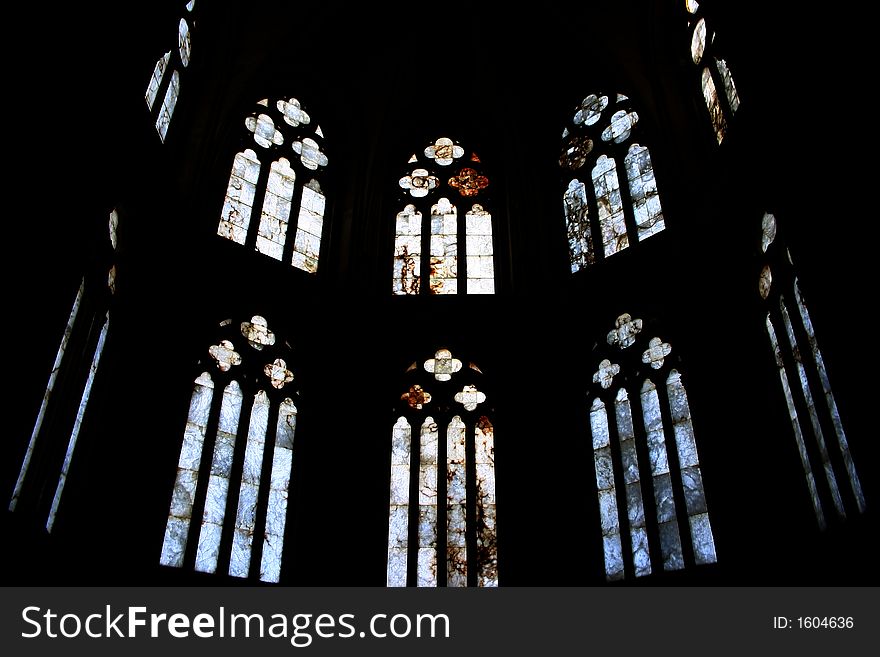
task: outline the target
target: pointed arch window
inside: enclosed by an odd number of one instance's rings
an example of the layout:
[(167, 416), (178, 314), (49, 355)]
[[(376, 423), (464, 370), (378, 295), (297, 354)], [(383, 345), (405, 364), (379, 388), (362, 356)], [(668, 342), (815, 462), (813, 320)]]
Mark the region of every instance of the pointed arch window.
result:
[(642, 320), (623, 313), (598, 351), (590, 392), (589, 423), (591, 435), (606, 578), (612, 580), (646, 576), (658, 571), (678, 571), (690, 566), (710, 564), (716, 561), (715, 543), (708, 512), (690, 407), (682, 375), (675, 368), (677, 356), (671, 345), (655, 335), (649, 339), (651, 327)]
[(758, 280), (758, 292), (765, 305), (764, 322), (776, 366), (808, 492), (818, 526), (825, 530), (833, 521), (846, 519), (848, 513), (863, 513), (866, 507), (865, 498), (809, 312), (799, 285), (791, 255), (784, 244), (781, 228), (773, 214), (765, 213), (762, 222), (760, 246), (761, 268)]
[(585, 98), (575, 110), (571, 121), (563, 131), (560, 165), (562, 169), (561, 194), (569, 247), (569, 262), (573, 274), (665, 229), (665, 223), (649, 148), (636, 142), (639, 117), (626, 96), (618, 94), (613, 102), (609, 95), (591, 94)]
[(494, 440), (490, 395), (484, 391), (484, 377), (475, 364), (466, 366), (447, 349), (440, 349), (419, 367), (414, 363), (404, 376), (396, 419), (391, 430), (391, 465), (388, 542), (386, 581), (388, 587), (414, 586), (493, 587), (498, 586)]
[[(190, 66), (192, 54), (192, 41), (195, 24), (194, 15), (195, 1), (184, 4), (183, 15), (179, 20), (177, 28), (177, 47), (169, 50), (157, 60), (149, 79), (145, 95), (146, 105), (161, 141), (165, 142), (180, 93), (182, 73)], [(156, 101), (161, 98), (161, 103)]]
[(231, 576), (273, 582), (280, 581), (297, 415), (295, 388), (288, 343), (277, 339), (264, 317), (256, 316), (245, 322), (222, 321), (218, 329), (215, 344), (208, 346), (199, 365), (205, 369), (194, 381), (159, 562), (164, 566), (191, 568), (202, 573), (227, 573)]
[(712, 17), (708, 16), (699, 3), (692, 0), (686, 0), (685, 7), (690, 33), (690, 55), (694, 66), (699, 73), (698, 77), (701, 92), (717, 142), (721, 144), (728, 131), (730, 122), (740, 106), (741, 102), (731, 71), (716, 42), (716, 36), (712, 26)]
[(316, 273), (318, 268), (327, 202), (322, 182), (329, 159), (325, 153), (323, 132), (295, 97), (271, 102), (267, 99), (261, 100), (244, 122), (244, 148), (235, 155), (217, 230), (218, 235), (309, 273)]
[(446, 137), (442, 137), (411, 156), (398, 182), (399, 211), (395, 223), (392, 292), (396, 295), (441, 294), (495, 294), (495, 265), (491, 206), (489, 197), (490, 179), (486, 176), (482, 162), (475, 152), (467, 150), (458, 142)]
[(116, 253), (118, 242), (119, 213), (114, 209), (109, 215), (107, 239), (105, 268), (98, 269), (106, 274), (88, 273), (81, 281), (65, 326), (30, 438), (24, 451), (19, 472), (8, 507), (10, 511), (25, 509), (38, 516), (48, 532), (52, 532), (61, 506), (63, 492), (74, 461), (75, 449), (81, 437), (110, 326), (110, 319), (116, 287)]

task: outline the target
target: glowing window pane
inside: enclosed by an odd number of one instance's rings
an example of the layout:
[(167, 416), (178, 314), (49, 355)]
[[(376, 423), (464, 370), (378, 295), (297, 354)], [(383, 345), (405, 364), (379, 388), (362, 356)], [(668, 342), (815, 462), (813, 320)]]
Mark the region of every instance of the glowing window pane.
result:
[(430, 393), (426, 391), (419, 385), (414, 385), (409, 388), (409, 390), (401, 395), (401, 400), (406, 401), (411, 408), (418, 409), (422, 409), (424, 405), (429, 404), (432, 398)]
[(269, 401), (264, 391), (260, 391), (255, 396), (252, 408), (245, 451), (243, 468), (239, 492), (238, 508), (235, 521), (229, 571), (229, 575), (239, 577), (247, 577), (249, 573), (254, 530), (256, 525), (256, 513), (269, 411)]
[(492, 218), (490, 213), (484, 210), (481, 205), (476, 204), (466, 214), (467, 294), (494, 294), (495, 290), (494, 279), (494, 265), (492, 231)]
[(803, 433), (782, 356), (780, 347), (772, 321), (768, 312), (766, 320), (766, 328), (779, 372), (779, 376), (790, 418), (809, 493), (819, 527), (824, 530), (826, 523), (822, 507), (819, 498), (815, 479), (806, 449)]
[(205, 372), (196, 378), (183, 439), (160, 559), (160, 563), (165, 566), (182, 567), (184, 559), (189, 529), (192, 517), (192, 507), (198, 483), (198, 476), (213, 394), (214, 385), (209, 374)]
[(271, 165), (261, 214), (259, 228), (256, 241), (256, 250), (277, 260), (281, 260), (291, 211), (291, 205), (296, 176), (295, 172), (291, 169), (289, 161), (283, 157)]
[(638, 117), (637, 113), (620, 110), (612, 116), (610, 125), (603, 130), (601, 137), (605, 141), (612, 141), (618, 144), (622, 143), (630, 137), (632, 130), (638, 122)]
[(305, 138), (303, 141), (292, 141), (292, 147), (295, 152), (300, 155), (301, 164), (311, 170), (317, 170), (319, 167), (328, 165), (328, 158), (321, 150), (320, 145), (311, 138)]
[(405, 209), (397, 215), (395, 237), (395, 252), (393, 264), (393, 293), (399, 295), (414, 295), (419, 293), (420, 285), (420, 277), (419, 268), (421, 257), (421, 242), (422, 214), (412, 205), (407, 205)]
[(609, 100), (607, 96), (598, 97), (593, 93), (584, 99), (579, 106), (573, 120), (576, 125), (583, 125), (590, 126), (595, 124), (599, 119), (603, 110), (608, 106)]
[(421, 587), (430, 587), (437, 586), (438, 579), (437, 566), (437, 492), (438, 460), (438, 426), (431, 417), (427, 417), (421, 427), (420, 438), (418, 491), (419, 514), (417, 572), (417, 585)]
[(317, 181), (312, 180), (303, 187), (292, 259), (292, 265), (306, 272), (313, 273), (317, 272), (326, 201), (325, 197)]
[(189, 0), (191, 1), (186, 4), (186, 8), (190, 13), (193, 9), (195, 5), (195, 0)]
[(479, 404), (485, 402), (486, 398), (485, 394), (472, 385), (465, 385), (462, 390), (454, 395), (454, 401), (461, 403), (466, 410), (471, 411), (476, 410)]
[(733, 113), (737, 111), (740, 105), (740, 100), (731, 74), (725, 60), (721, 59), (717, 59), (716, 64), (723, 83), (728, 102)]
[(97, 372), (109, 325), (109, 313), (105, 318), (89, 370), (87, 378), (70, 436), (61, 471), (47, 521), (46, 528), (48, 532), (52, 531), (59, 504), (69, 471), (74, 451), (78, 438), (89, 399), (95, 376)]
[(590, 414), (590, 422), (600, 514), (600, 524), (603, 537), (603, 545), (606, 579), (617, 580), (624, 578), (624, 569), (614, 473), (610, 442), (608, 422), (605, 405), (599, 398), (595, 398), (592, 403)]
[(640, 478), (631, 411), (627, 391), (621, 387), (616, 396), (615, 401), (616, 422), (623, 467), (623, 479), (625, 486), (627, 509), (630, 531), (631, 547), (636, 577), (651, 574), (651, 566)]
[(823, 464), (825, 475), (838, 516), (842, 518), (846, 515), (835, 474), (830, 461), (824, 435), (808, 380), (803, 356), (805, 352), (800, 350), (794, 333), (794, 329), (783, 297), (780, 297), (780, 308), (790, 349), (793, 354), (797, 354), (796, 361), (802, 394), (807, 407), (812, 426), (815, 439)]
[(469, 167), (461, 169), (459, 173), (448, 180), (448, 185), (457, 190), (462, 197), (471, 197), (479, 195), (480, 191), (489, 186), (489, 179), (478, 172), (474, 169)]
[(386, 581), (387, 587), (405, 587), (407, 582), (407, 563), (409, 544), (409, 500), (410, 478), (411, 428), (405, 417), (399, 417), (392, 430), (391, 476), (390, 493), (387, 574)]
[(766, 212), (762, 220), (762, 235), (761, 244), (762, 252), (766, 253), (768, 248), (772, 244), (776, 237), (777, 229), (776, 221), (774, 215)]
[(184, 67), (189, 65), (191, 54), (191, 37), (188, 24), (185, 19), (181, 18), (179, 24), (179, 32), (178, 36), (179, 50), (181, 61)]
[(249, 149), (235, 155), (235, 157), (218, 228), (217, 234), (240, 244), (245, 243), (251, 217), (256, 188), (261, 166), (256, 154), (253, 150)]
[(430, 257), (430, 294), (457, 294), (457, 253), (458, 249), (457, 234), (457, 209), (446, 198), (442, 198), (431, 208)]
[(454, 416), (447, 427), (447, 465), (446, 470), (447, 492), (446, 508), (447, 516), (446, 543), (446, 570), (448, 587), (467, 587), (466, 496), (466, 428), (460, 417)]
[(145, 96), (147, 107), (152, 110), (160, 88), (165, 71), (167, 69), (170, 59), (170, 51), (157, 61), (148, 86)]
[(852, 490), (860, 512), (865, 512), (865, 501), (859, 478), (857, 474), (832, 392), (828, 376), (806, 305), (803, 300), (797, 281), (795, 279), (794, 292), (796, 301), (804, 328), (806, 330), (819, 377), (840, 450), (850, 482)]
[(597, 200), (598, 216), (602, 234), (604, 253), (605, 257), (612, 255), (628, 247), (629, 243), (626, 228), (615, 160), (602, 154), (592, 172), (592, 178)]
[(695, 0), (686, 0), (686, 8), (688, 12), (692, 14), (696, 13), (699, 8), (699, 3)]
[(630, 194), (637, 227), (638, 240), (640, 241), (664, 230), (665, 226), (664, 220), (649, 150), (638, 144), (632, 144), (624, 161), (629, 183)]
[(681, 478), (691, 533), (691, 540), (696, 563), (701, 564), (713, 563), (717, 561), (713, 534), (710, 526), (702, 482), (690, 411), (686, 393), (679, 372), (672, 370), (667, 379), (667, 393), (673, 425)]
[(451, 375), (461, 370), (462, 366), (462, 362), (457, 358), (453, 358), (451, 352), (446, 349), (440, 349), (435, 353), (435, 357), (427, 360), (423, 365), (426, 372), (433, 373), (436, 380), (441, 381), (450, 381)]
[(759, 293), (762, 299), (767, 299), (771, 291), (772, 279), (772, 274), (769, 266), (765, 265), (762, 270), (759, 277)]
[(704, 68), (702, 74), (702, 89), (704, 98), (716, 136), (718, 143), (721, 143), (725, 135), (727, 128), (726, 120), (719, 102), (717, 91), (714, 81), (708, 68)]
[(402, 189), (407, 190), (410, 195), (415, 198), (419, 198), (427, 196), (429, 192), (438, 187), (440, 183), (438, 178), (430, 174), (428, 170), (421, 168), (416, 168), (409, 175), (402, 177), (399, 181), (399, 185)]
[(445, 137), (437, 139), (435, 143), (427, 147), (424, 152), (425, 156), (435, 161), (438, 165), (445, 166), (452, 164), (455, 159), (461, 158), (464, 154), (464, 150), (460, 145), (455, 145), (451, 139)]
[(705, 50), (707, 29), (706, 28), (705, 20), (702, 17), (695, 26), (692, 38), (691, 49), (692, 58), (695, 64), (699, 64), (701, 61)]
[(33, 454), (34, 447), (41, 429), (49, 402), (54, 390), (57, 377), (82, 301), (84, 290), (84, 280), (79, 288), (60, 342), (37, 417), (22, 463), (20, 471), (9, 506), (9, 511), (14, 511), (18, 501), (26, 474)]
[(310, 116), (301, 108), (300, 100), (291, 97), (288, 101), (280, 100), (276, 103), (277, 110), (284, 115), (285, 122), (294, 127), (301, 125), (308, 125), (311, 120)]
[(661, 412), (656, 386), (649, 380), (644, 381), (640, 397), (653, 483), (654, 497), (664, 571), (684, 569), (684, 563), (670, 472), (667, 456)]
[(595, 256), (592, 245), (592, 238), (589, 217), (589, 209), (585, 186), (578, 179), (572, 179), (563, 197), (563, 203), (565, 211), (571, 271), (575, 273), (595, 261)]
[(119, 219), (117, 211), (114, 209), (109, 216), (109, 234), (111, 245), (114, 250), (117, 248), (118, 240), (117, 235)]
[(258, 351), (262, 350), (266, 346), (274, 345), (276, 338), (275, 334), (268, 328), (267, 320), (261, 316), (257, 315), (252, 317), (251, 322), (241, 322), (241, 334), (247, 339), (249, 345)]
[(219, 422), (207, 490), (207, 494), (198, 544), (195, 566), (196, 571), (211, 573), (216, 571), (219, 554), (221, 534), (224, 521), (236, 437), (239, 421), (242, 402), (242, 394), (238, 383), (233, 381), (226, 386), (223, 395)]
[(280, 403), (276, 429), (275, 444), (272, 460), (267, 512), (260, 569), (260, 580), (268, 582), (278, 582), (280, 577), (287, 512), (288, 496), (292, 466), (293, 448), (296, 426), (297, 409), (291, 399), (287, 398)]
[(560, 166), (567, 167), (572, 170), (577, 170), (585, 164), (587, 156), (593, 149), (593, 144), (592, 140), (585, 136), (574, 136), (564, 143), (562, 153), (560, 157)]
[[(607, 334), (607, 343), (611, 346), (616, 346), (622, 349), (626, 349), (634, 344), (637, 336), (642, 332), (644, 323), (642, 319), (633, 319), (629, 313), (622, 313), (615, 321), (615, 328)], [(607, 388), (609, 386), (602, 386)]]
[(253, 133), (254, 139), (257, 144), (263, 147), (268, 148), (274, 145), (279, 145), (283, 144), (284, 140), (283, 134), (275, 128), (273, 119), (269, 116), (261, 113), (256, 117), (248, 117), (245, 121), (245, 125), (248, 130)]
[(160, 112), (156, 122), (156, 128), (162, 141), (164, 142), (176, 104), (179, 93), (179, 75), (177, 71), (173, 71), (169, 85), (162, 103)]
[(475, 454), (474, 458), (476, 475), (476, 538), (477, 560), (477, 584), (481, 587), (498, 587), (496, 515), (496, 496), (494, 458), (494, 429), (487, 417), (480, 417), (475, 426)]

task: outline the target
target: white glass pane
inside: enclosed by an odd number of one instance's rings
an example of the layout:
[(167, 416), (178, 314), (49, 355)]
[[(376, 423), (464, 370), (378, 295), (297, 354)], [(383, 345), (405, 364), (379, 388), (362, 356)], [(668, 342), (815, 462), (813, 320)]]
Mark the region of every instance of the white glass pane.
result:
[(473, 294), (494, 293), (494, 267), (492, 233), (492, 218), (490, 213), (484, 210), (481, 205), (476, 204), (466, 214), (466, 243), (467, 265), (467, 294)]
[(430, 259), (430, 294), (457, 294), (457, 261), (458, 255), (457, 232), (457, 209), (446, 198), (442, 198), (431, 208)]
[(178, 464), (177, 472), (160, 560), (161, 565), (181, 567), (184, 559), (192, 513), (192, 507), (198, 483), (198, 473), (201, 462), (202, 452), (213, 395), (214, 384), (209, 374), (205, 372), (196, 379), (192, 396)]
[(447, 515), (446, 539), (447, 587), (467, 587), (466, 498), (466, 426), (459, 416), (454, 416), (447, 427), (447, 460), (446, 469), (447, 491), (446, 507)]
[(262, 581), (277, 583), (280, 577), (287, 514), (288, 494), (292, 469), (293, 446), (295, 434), (297, 410), (291, 399), (287, 398), (280, 404), (276, 429), (275, 444), (273, 452), (269, 496), (260, 569), (260, 577)]
[(626, 390), (621, 388), (616, 395), (615, 404), (615, 414), (623, 468), (623, 480), (626, 485), (627, 514), (629, 522), (632, 553), (637, 577), (651, 574), (651, 565), (645, 527), (645, 515), (640, 483), (640, 478), (630, 404)]
[(607, 415), (605, 405), (599, 398), (595, 398), (591, 406), (590, 421), (600, 514), (600, 523), (603, 536), (603, 545), (606, 577), (609, 581), (623, 579), (624, 570), (617, 503)]
[(170, 60), (170, 51), (157, 61), (153, 72), (151, 76), (145, 96), (146, 103), (149, 109), (152, 109), (158, 94), (164, 74)]
[(229, 568), (229, 576), (247, 577), (249, 573), (254, 530), (256, 525), (256, 513), (266, 433), (268, 425), (269, 401), (265, 392), (261, 391), (256, 394), (251, 411), (235, 525), (235, 531)]
[(318, 266), (319, 254), (326, 200), (316, 181), (312, 181), (303, 188), (297, 227), (297, 233), (295, 239), (293, 265), (310, 273), (316, 273)]
[(251, 217), (261, 165), (254, 150), (248, 149), (235, 155), (220, 221), (218, 227), (218, 235), (243, 245), (246, 239)]
[(173, 71), (171, 79), (164, 98), (162, 104), (160, 112), (156, 122), (156, 128), (162, 141), (164, 142), (176, 104), (179, 93), (179, 75), (177, 71)]
[(405, 418), (399, 417), (392, 430), (391, 477), (391, 486), (389, 510), (389, 528), (387, 574), (386, 583), (388, 587), (405, 587), (407, 579), (407, 558), (408, 554), (410, 466), (411, 440), (411, 427)]
[(396, 216), (395, 249), (393, 264), (393, 293), (397, 295), (414, 295), (420, 292), (421, 241), (422, 214), (416, 210), (415, 205), (407, 205), (405, 209)]
[(638, 241), (642, 240), (664, 230), (665, 225), (649, 150), (638, 144), (633, 144), (630, 148), (624, 162), (629, 182), (630, 195), (637, 228)]
[(291, 212), (291, 204), (296, 176), (295, 172), (291, 169), (289, 161), (283, 158), (271, 164), (260, 220), (256, 243), (256, 250), (277, 260), (281, 260)]
[(232, 381), (224, 390), (209, 479), (200, 535), (198, 543), (195, 567), (196, 571), (212, 573), (216, 571), (222, 528), (226, 511), (226, 504), (242, 401), (242, 395), (238, 382)]
[(588, 201), (584, 184), (576, 179), (572, 179), (563, 197), (563, 202), (565, 213), (571, 271), (574, 273), (594, 262), (595, 256), (593, 249), (589, 215)]
[(498, 581), (495, 474), (494, 453), (494, 429), (487, 417), (480, 417), (475, 426), (476, 509), (477, 583), (479, 587), (498, 587)]
[(46, 526), (47, 531), (51, 532), (55, 519), (63, 490), (69, 471), (72, 458), (90, 396), (91, 390), (103, 350), (109, 323), (109, 312), (103, 324), (89, 370), (87, 378), (69, 440), (59, 479), (53, 499)]
[(626, 228), (615, 160), (604, 155), (597, 160), (597, 164), (592, 171), (592, 178), (597, 200), (598, 216), (602, 235), (604, 254), (606, 258), (628, 247), (629, 243)]
[(34, 448), (44, 420), (48, 404), (52, 395), (60, 367), (81, 305), (84, 289), (84, 280), (78, 290), (54, 360), (46, 388), (30, 439), (23, 459), (22, 464), (9, 506), (10, 512), (15, 510), (33, 453)]

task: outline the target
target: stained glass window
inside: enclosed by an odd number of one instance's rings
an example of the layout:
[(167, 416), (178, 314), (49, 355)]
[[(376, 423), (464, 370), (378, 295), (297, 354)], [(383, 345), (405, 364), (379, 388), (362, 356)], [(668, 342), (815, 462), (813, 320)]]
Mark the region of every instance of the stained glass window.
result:
[(192, 48), (191, 39), (191, 35), (189, 30), (189, 26), (185, 19), (181, 18), (179, 24), (178, 37), (179, 51), (181, 62), (185, 68), (189, 65)]
[[(408, 385), (399, 396), (401, 414), (391, 430), (391, 461), (386, 586), (498, 586), (494, 428), (485, 413), (491, 396), (482, 390), (482, 372), (474, 366), (467, 368), (447, 349), (440, 349), (420, 367), (409, 367), (404, 375)], [(456, 414), (445, 422), (437, 420), (436, 409), (455, 404)], [(475, 475), (475, 487), (469, 495), (468, 473), (471, 466)], [(410, 485), (414, 478), (418, 501), (410, 499)], [(410, 527), (415, 527), (416, 545), (410, 542)]]
[[(690, 410), (681, 375), (672, 366), (677, 354), (670, 344), (655, 336), (649, 339), (643, 331), (644, 321), (625, 314), (620, 316), (597, 355), (606, 357), (598, 364), (591, 391), (590, 424), (606, 578), (611, 580), (652, 575), (655, 570), (674, 571), (690, 566), (710, 564), (716, 561), (715, 544), (708, 513)], [(687, 556), (682, 548), (682, 539), (690, 539), (693, 557)], [(683, 509), (688, 519), (687, 529), (679, 525), (679, 509)], [(640, 383), (630, 388), (631, 374), (640, 371)], [(669, 449), (675, 449), (677, 467), (673, 468), (668, 457)], [(647, 454), (649, 471), (645, 471), (639, 453)], [(671, 424), (664, 421), (664, 405), (668, 408)], [(640, 418), (634, 417), (634, 408), (640, 409)], [(621, 496), (616, 482), (624, 486)], [(611, 442), (615, 434), (617, 450)], [(647, 514), (652, 505), (654, 514)], [(676, 490), (679, 484), (683, 493)]]
[(781, 226), (773, 214), (765, 213), (761, 222), (760, 243), (763, 265), (758, 280), (758, 291), (766, 306), (765, 325), (795, 440), (798, 456), (805, 475), (807, 492), (819, 527), (824, 530), (832, 523), (844, 520), (851, 513), (864, 513), (866, 507), (865, 498), (815, 330), (796, 275), (793, 261), (784, 241)]
[(146, 92), (145, 97), (148, 108), (152, 109), (159, 92), (164, 76), (166, 70), (169, 64), (171, 54), (170, 51), (157, 61)]
[[(273, 582), (280, 581), (297, 410), (291, 397), (294, 374), (283, 356), (290, 357), (289, 342), (276, 339), (266, 319), (258, 315), (238, 324), (228, 320), (220, 323), (218, 341), (206, 350), (214, 373), (204, 372), (196, 379), (183, 438), (160, 559), (161, 565), (180, 568), (192, 564), (196, 570), (207, 573), (226, 572), (231, 576)], [(191, 528), (192, 521), (201, 515), (201, 523)]]
[[(647, 147), (633, 141), (638, 129), (639, 117), (628, 97), (619, 93), (612, 104), (609, 95), (590, 94), (576, 109), (572, 123), (564, 128), (560, 164), (562, 169), (577, 172), (577, 178), (563, 171), (562, 196), (569, 250), (569, 264), (573, 274), (602, 259), (612, 256), (633, 244), (664, 231), (665, 224), (651, 156)], [(623, 190), (621, 177), (625, 172), (627, 180)], [(582, 182), (589, 171), (589, 184)], [(601, 243), (601, 251), (595, 246)]]
[[(401, 210), (396, 217), (392, 274), (392, 293), (397, 295), (440, 294), (493, 294), (495, 290), (495, 261), (492, 215), (486, 204), (491, 182), (482, 167), (482, 160), (473, 152), (466, 158), (464, 148), (450, 138), (441, 137), (408, 159), (397, 184)], [(464, 240), (458, 239), (462, 213), (464, 217)], [(422, 238), (426, 233), (428, 237), (428, 253), (423, 253)], [(428, 286), (420, 285), (424, 276), (428, 277)]]
[[(690, 50), (691, 58), (699, 79), (699, 86), (717, 142), (720, 145), (728, 132), (730, 121), (739, 108), (741, 103), (732, 74), (726, 60), (721, 57), (711, 25), (712, 17), (705, 12), (699, 3), (690, 0), (686, 2), (686, 14), (691, 31)], [(719, 88), (723, 90), (723, 97), (719, 96)]]
[(178, 99), (180, 86), (180, 77), (177, 71), (172, 71), (171, 79), (161, 106), (160, 114), (156, 122), (156, 128), (162, 141), (164, 142), (176, 104)]
[[(320, 181), (321, 172), (329, 162), (324, 150), (323, 135), (299, 100), (292, 97), (271, 102), (267, 99), (259, 100), (252, 115), (245, 118), (244, 144), (253, 139), (260, 149), (247, 148), (235, 156), (228, 188), (217, 231), (218, 235), (255, 250), (276, 260), (289, 262), (293, 267), (309, 273), (317, 273), (327, 207), (327, 197)], [(255, 232), (250, 230), (250, 219), (255, 202), (263, 198), (259, 226)]]

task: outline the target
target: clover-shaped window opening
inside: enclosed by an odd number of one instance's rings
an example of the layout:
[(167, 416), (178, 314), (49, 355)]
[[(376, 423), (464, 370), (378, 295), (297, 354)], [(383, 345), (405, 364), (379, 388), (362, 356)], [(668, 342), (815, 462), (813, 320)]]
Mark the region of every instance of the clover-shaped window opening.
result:
[[(181, 84), (186, 75), (192, 59), (192, 42), (196, 24), (193, 14), (193, 9), (186, 5), (181, 7), (181, 16), (178, 22), (176, 36), (168, 35), (167, 50), (156, 62), (148, 81), (144, 97), (149, 114), (161, 141), (165, 142), (181, 89)], [(172, 46), (171, 38), (177, 39)], [(161, 102), (156, 102), (161, 98)]]
[(253, 316), (250, 322), (241, 322), (241, 332), (248, 342), (251, 347), (259, 351), (265, 347), (274, 345), (276, 340), (275, 334), (269, 329), (267, 321), (263, 316)]
[(400, 398), (403, 401), (407, 402), (410, 408), (419, 410), (423, 408), (423, 406), (431, 402), (432, 395), (421, 387), (420, 385), (412, 385), (407, 392), (403, 393)]
[(690, 31), (689, 46), (690, 61), (695, 72), (695, 89), (698, 88), (708, 111), (708, 117), (718, 144), (722, 143), (729, 130), (730, 123), (740, 106), (741, 102), (729, 65), (718, 48), (715, 33), (712, 27), (712, 17), (707, 15), (698, 2), (687, 0), (683, 4)]
[(452, 353), (447, 349), (440, 349), (435, 353), (434, 357), (425, 361), (424, 366), (425, 371), (432, 374), (437, 381), (450, 381), (453, 375), (462, 369), (462, 362), (458, 359), (453, 357)]
[[(397, 181), (399, 209), (396, 215), (392, 275), (392, 292), (396, 295), (443, 294), (495, 294), (495, 263), (491, 213), (488, 209), (487, 191), (491, 180), (483, 173), (481, 158), (448, 137), (441, 137), (409, 157), (404, 175)], [(462, 219), (465, 225), (465, 240), (460, 239), (459, 230)], [(454, 164), (458, 166), (450, 172), (442, 171), (440, 167), (449, 167)], [(428, 251), (423, 248), (423, 237), (427, 234)]]
[(560, 158), (562, 207), (569, 247), (569, 263), (572, 274), (580, 271), (643, 240), (664, 230), (665, 225), (650, 152), (647, 147), (634, 141), (638, 132), (639, 116), (632, 108), (632, 101), (625, 95), (589, 94), (576, 106), (569, 124), (563, 128)]
[(268, 97), (259, 101), (253, 114), (245, 119), (244, 149), (235, 155), (217, 230), (217, 235), (309, 273), (317, 273), (327, 204), (327, 199), (320, 178), (329, 161), (324, 151), (324, 134), (297, 97), (287, 97), (271, 101)]

